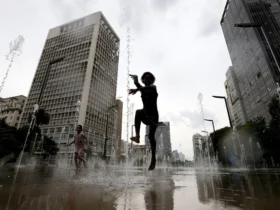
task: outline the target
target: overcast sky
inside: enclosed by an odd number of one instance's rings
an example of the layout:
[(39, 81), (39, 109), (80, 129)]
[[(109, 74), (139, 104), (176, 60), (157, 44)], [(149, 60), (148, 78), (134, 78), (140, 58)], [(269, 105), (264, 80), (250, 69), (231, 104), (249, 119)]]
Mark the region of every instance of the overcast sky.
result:
[[(202, 93), (204, 97), (203, 104), (206, 117), (214, 119), (217, 129), (229, 125), (225, 106), (223, 101), (210, 97), (214, 95), (225, 95), (224, 84), (226, 70), (231, 64), (222, 32), (220, 26), (220, 21), (226, 0), (96, 0), (13, 0), (11, 1), (2, 1), (0, 9), (0, 26), (1, 30), (0, 47), (0, 81), (1, 83), (9, 63), (5, 57), (9, 50), (9, 43), (19, 35), (23, 35), (25, 39), (21, 56), (17, 58), (11, 70), (0, 97), (7, 97), (22, 94), (27, 96), (49, 28), (51, 28), (64, 23), (101, 10), (121, 39), (121, 52), (118, 79), (118, 96), (123, 96), (122, 100), (126, 101), (126, 62), (126, 27), (130, 25), (132, 41), (131, 73), (140, 75), (145, 71), (152, 71), (156, 77), (156, 83), (159, 95), (158, 104), (161, 121), (171, 121), (171, 132), (172, 150), (177, 149), (189, 157), (193, 155), (192, 146), (192, 134), (203, 131), (202, 118), (198, 101), (198, 93)], [(142, 107), (140, 95), (131, 96), (131, 100), (135, 105), (135, 109)], [(206, 123), (206, 129), (211, 132), (212, 128), (210, 123)], [(130, 10), (130, 15), (123, 15), (126, 10)], [(140, 143), (145, 143), (143, 138)]]

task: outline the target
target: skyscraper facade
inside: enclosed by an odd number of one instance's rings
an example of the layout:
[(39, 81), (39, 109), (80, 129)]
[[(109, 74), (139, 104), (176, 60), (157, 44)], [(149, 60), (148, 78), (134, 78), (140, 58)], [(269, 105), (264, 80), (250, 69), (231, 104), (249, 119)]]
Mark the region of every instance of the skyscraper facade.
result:
[[(243, 102), (246, 115), (248, 120), (261, 116), (269, 120), (270, 118), (268, 107), (270, 100), (276, 92), (276, 82), (279, 82), (279, 70), (277, 66), (277, 61), (279, 61), (280, 55), (279, 47), (280, 35), (279, 25), (280, 21), (280, 8), (279, 1), (275, 0), (265, 0), (261, 1), (257, 0), (228, 0), (221, 20), (221, 25), (233, 66), (233, 69), (240, 92), (240, 98)], [(262, 32), (261, 28), (238, 28), (234, 25), (238, 23), (254, 23), (261, 24), (265, 33)], [(273, 58), (271, 51), (265, 37), (265, 34), (272, 48), (273, 51), (276, 56), (276, 60)]]
[(226, 73), (226, 78), (225, 87), (227, 95), (227, 101), (230, 113), (232, 123), (237, 126), (240, 125), (245, 124), (247, 121), (247, 117), (243, 101), (243, 99), (241, 96), (241, 92), (238, 85), (238, 81), (235, 74), (234, 70), (232, 66), (231, 65)]
[(201, 154), (202, 143), (205, 139), (206, 141), (205, 137), (201, 136), (203, 135), (198, 134), (194, 134), (192, 138), (193, 144), (194, 159), (194, 163), (195, 161), (196, 163), (199, 158)]
[[(42, 95), (39, 104), (40, 108), (44, 108), (50, 115), (50, 124), (42, 127), (42, 133), (54, 138), (55, 141), (63, 144), (73, 140), (73, 136), (75, 132), (75, 124), (81, 124), (84, 128), (84, 132), (88, 139), (90, 146), (94, 145), (97, 150), (103, 150), (107, 114), (108, 108), (115, 105), (118, 69), (119, 53), (119, 39), (107, 20), (101, 12), (98, 12), (51, 29), (49, 31), (31, 87), (29, 94), (23, 113), (20, 126), (28, 124), (28, 116), (33, 110), (34, 104), (38, 103), (38, 99), (41, 91)], [(108, 126), (108, 137), (114, 133), (114, 115), (109, 115)], [(64, 58), (59, 62), (49, 65), (54, 59)], [(112, 146), (112, 141), (108, 141), (108, 152)], [(47, 82), (42, 92), (42, 85), (44, 80)], [(77, 111), (77, 101), (81, 101)], [(48, 76), (46, 70), (50, 65)], [(60, 147), (62, 152), (64, 147)]]
[[(161, 160), (168, 158), (171, 158), (171, 154), (172, 150), (171, 146), (170, 127), (170, 123), (168, 122), (159, 122), (158, 125), (155, 136), (156, 142), (156, 148), (158, 159)], [(150, 147), (150, 142), (148, 138), (149, 130), (149, 126), (146, 126), (146, 130), (145, 143), (147, 145)]]
[[(210, 139), (209, 136), (203, 136), (197, 133), (198, 134), (194, 134), (192, 138), (193, 144), (194, 158), (194, 162), (197, 164), (204, 164), (203, 161), (207, 159), (209, 154), (212, 156), (214, 155), (214, 150), (213, 146), (210, 145), (211, 141), (211, 137)], [(208, 147), (207, 145), (207, 140), (208, 141)], [(208, 148), (209, 146), (209, 153), (208, 152)]]

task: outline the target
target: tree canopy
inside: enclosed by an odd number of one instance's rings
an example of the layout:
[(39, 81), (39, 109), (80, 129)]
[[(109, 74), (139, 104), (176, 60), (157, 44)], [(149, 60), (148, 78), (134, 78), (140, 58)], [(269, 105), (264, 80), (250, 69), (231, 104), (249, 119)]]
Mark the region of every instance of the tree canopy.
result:
[(240, 151), (241, 146), (245, 147), (245, 151), (248, 156), (252, 156), (252, 152), (258, 154), (260, 153), (259, 149), (257, 145), (261, 145), (263, 157), (269, 160), (273, 157), (275, 161), (280, 164), (280, 155), (279, 151), (280, 147), (280, 102), (278, 96), (274, 96), (271, 100), (268, 107), (272, 119), (268, 122), (262, 117), (258, 117), (254, 119), (249, 121), (243, 125), (241, 125), (236, 128), (238, 133), (238, 139), (234, 141), (232, 139), (232, 129), (228, 127), (225, 127), (216, 131), (216, 132), (210, 134), (213, 144), (215, 153), (218, 153), (219, 160), (222, 162), (226, 162), (225, 158), (225, 153), (224, 148), (226, 147), (228, 153), (236, 153), (236, 157)]
[[(10, 154), (14, 154), (14, 157), (17, 158), (22, 150), (29, 130), (29, 126), (25, 126), (18, 129), (15, 128), (6, 124), (5, 119), (1, 119), (0, 122), (0, 158)], [(27, 140), (25, 148), (25, 152), (33, 153), (32, 149), (36, 143), (41, 143), (43, 146), (41, 151), (45, 157), (51, 155), (55, 155), (59, 150), (55, 141), (51, 138), (45, 135), (42, 137), (40, 127), (41, 125), (49, 123), (50, 118), (48, 113), (46, 113), (44, 109), (39, 109), (36, 120), (34, 128), (30, 130), (30, 134)], [(31, 118), (29, 116), (29, 122), (31, 122)], [(42, 143), (42, 138), (44, 140)]]

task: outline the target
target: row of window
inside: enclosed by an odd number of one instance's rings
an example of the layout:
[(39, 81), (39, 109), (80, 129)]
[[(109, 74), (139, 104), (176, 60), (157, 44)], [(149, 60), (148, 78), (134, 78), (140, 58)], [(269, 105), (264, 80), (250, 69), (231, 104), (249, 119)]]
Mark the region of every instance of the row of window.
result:
[(60, 32), (62, 33), (66, 33), (76, 29), (78, 29), (84, 26), (84, 20), (85, 22), (84, 18), (79, 20), (78, 20), (66, 25), (61, 26), (60, 28)]
[[(89, 51), (90, 43), (83, 43), (60, 51), (60, 56), (64, 56), (67, 54), (69, 58), (72, 52), (72, 56), (77, 56), (73, 63), (71, 67), (68, 60), (68, 66), (62, 66), (57, 64), (53, 66), (51, 70), (46, 88), (43, 93), (42, 104), (44, 106), (53, 106), (58, 104), (52, 99), (71, 96), (78, 100), (77, 95), (81, 95), (82, 90), (85, 76), (85, 71), (87, 63), (83, 62), (84, 63), (75, 63), (76, 60), (81, 60), (87, 58)], [(32, 110), (32, 104), (33, 100), (35, 101), (41, 88), (41, 85), (43, 77), (38, 77), (37, 74), (33, 83), (33, 87), (29, 97), (30, 98), (29, 103), (29, 107), (27, 104), (27, 110)], [(40, 59), (45, 61), (48, 64), (48, 60), (52, 58), (49, 56), (44, 56)], [(67, 72), (73, 79), (69, 83), (69, 78), (64, 76), (68, 76), (62, 74)], [(55, 110), (47, 110), (50, 111), (57, 112), (61, 109), (57, 109)], [(68, 104), (72, 102), (70, 98), (69, 99)], [(40, 65), (38, 69), (40, 71)], [(63, 84), (64, 88), (61, 88)], [(73, 74), (74, 72), (78, 75)], [(44, 63), (44, 61), (41, 62)], [(78, 72), (81, 71), (81, 73)]]
[[(68, 33), (64, 34), (62, 34), (53, 38), (47, 40), (44, 48), (47, 49), (57, 45), (59, 45), (59, 47), (64, 47), (69, 45), (68, 41), (73, 41), (71, 44), (79, 43), (84, 41), (86, 36), (87, 37), (93, 34), (94, 26), (95, 25), (91, 25), (84, 27), (77, 30), (74, 30)], [(86, 40), (88, 40), (87, 38)]]
[[(50, 125), (72, 123), (76, 119), (73, 119), (74, 111), (67, 114), (65, 112), (66, 107), (70, 105), (68, 99), (63, 103), (62, 102), (66, 94), (73, 94), (82, 90), (84, 81), (87, 64), (80, 68), (77, 65), (79, 60), (86, 59), (89, 53), (90, 42), (80, 44), (76, 46), (61, 49), (63, 50), (58, 49), (56, 57), (61, 56), (66, 56), (65, 60), (52, 66), (48, 83), (44, 92), (42, 102), (42, 106), (45, 106), (51, 115)], [(111, 98), (115, 98), (116, 90), (111, 91), (112, 85), (117, 83), (112, 78), (107, 76), (109, 78), (111, 86), (106, 83), (109, 82), (99, 78), (97, 84), (93, 83), (93, 79), (92, 79), (90, 100), (88, 104), (94, 104), (94, 108), (100, 108), (100, 112), (104, 107), (104, 105), (109, 106), (108, 96), (114, 96)], [(109, 69), (102, 69), (103, 72), (97, 72), (105, 78), (105, 74), (111, 74), (108, 70), (114, 71), (115, 75), (117, 75), (117, 63), (114, 61), (114, 68), (112, 68), (112, 62), (106, 62), (107, 60), (112, 59), (109, 54), (99, 49), (97, 49), (96, 57), (105, 64), (111, 68)], [(90, 115), (91, 120), (86, 118), (86, 124), (92, 124), (96, 129), (105, 130), (104, 120)], [(47, 51), (45, 55), (42, 58), (42, 64), (45, 68), (48, 64), (48, 60), (52, 59), (50, 52), (52, 51)], [(79, 71), (85, 74), (77, 74), (76, 77), (75, 83), (71, 82), (71, 78), (67, 78), (67, 83), (62, 85), (62, 81), (66, 81), (65, 77)], [(37, 82), (36, 86), (37, 91), (34, 91), (34, 101), (38, 94), (37, 90), (40, 90), (40, 84), (45, 74), (41, 74)], [(72, 44), (71, 37), (70, 35), (67, 41), (64, 40), (66, 44)], [(70, 69), (67, 65), (68, 62), (73, 62)], [(65, 108), (57, 108), (54, 106), (58, 106), (62, 107), (62, 104)], [(57, 94), (57, 99), (52, 98)], [(93, 73), (93, 78), (97, 76), (97, 75)], [(31, 105), (29, 111), (33, 108)], [(41, 67), (42, 72), (45, 70)], [(105, 105), (103, 101), (107, 101)], [(48, 107), (52, 105), (52, 109)]]
[[(118, 63), (113, 60), (111, 55), (115, 52), (116, 46), (111, 36), (109, 40), (107, 35), (104, 31), (105, 27), (101, 25), (98, 37), (98, 40), (96, 48), (95, 58), (92, 77), (91, 81), (91, 85), (89, 97), (89, 105), (87, 109), (87, 113), (85, 123), (90, 126), (97, 126), (97, 128), (104, 129), (102, 125), (98, 124), (98, 117), (94, 114), (95, 109), (102, 113), (107, 113), (107, 108), (115, 103), (116, 86), (116, 82), (117, 66)], [(113, 127), (113, 118), (109, 117), (109, 122)]]
[[(269, 69), (264, 58), (263, 52), (261, 51), (261, 47), (253, 30), (251, 29), (246, 30), (234, 28), (234, 22), (238, 21), (239, 15), (233, 13), (233, 9), (235, 9), (235, 3), (233, 3), (227, 12), (227, 17), (223, 25), (223, 29), (231, 55), (234, 67), (235, 67), (237, 78), (242, 81), (248, 81), (248, 83), (242, 84), (240, 81), (240, 88), (244, 101), (247, 112), (253, 109), (256, 110), (255, 106), (260, 110), (264, 106), (261, 102), (261, 96), (269, 95), (270, 82), (267, 78), (267, 74), (269, 73)], [(254, 92), (254, 96), (250, 95)], [(262, 74), (263, 71), (266, 74)]]

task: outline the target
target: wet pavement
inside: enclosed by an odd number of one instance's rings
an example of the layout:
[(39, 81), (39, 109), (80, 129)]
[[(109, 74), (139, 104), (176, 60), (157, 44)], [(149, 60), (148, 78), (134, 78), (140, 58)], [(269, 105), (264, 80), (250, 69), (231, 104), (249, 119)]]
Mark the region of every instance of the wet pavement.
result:
[(120, 210), (140, 209), (155, 210), (179, 210), (192, 209), (197, 210), (206, 209), (253, 209), (258, 210), (279, 209), (280, 203), (280, 175), (275, 171), (270, 171), (262, 170), (250, 172), (246, 171), (218, 171), (212, 172), (208, 171), (196, 170), (189, 168), (159, 168), (152, 172), (148, 172), (146, 169), (140, 168), (105, 167), (97, 169), (87, 169), (87, 171), (76, 172), (65, 168), (40, 166), (36, 167), (25, 167), (19, 168), (16, 178), (15, 176), (16, 168), (0, 168), (0, 209), (7, 210), (67, 210), (111, 210), (115, 209)]

